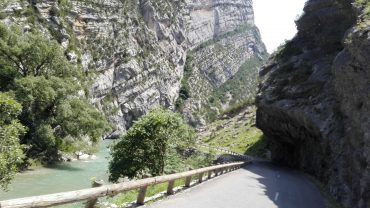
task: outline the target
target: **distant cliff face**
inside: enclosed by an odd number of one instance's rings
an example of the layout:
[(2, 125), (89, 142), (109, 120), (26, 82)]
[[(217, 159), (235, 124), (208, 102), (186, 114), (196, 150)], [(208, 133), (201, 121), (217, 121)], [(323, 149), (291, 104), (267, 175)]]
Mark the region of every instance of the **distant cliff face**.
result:
[[(172, 109), (176, 108), (184, 113), (188, 119), (196, 125), (202, 124), (205, 120), (204, 106), (211, 93), (233, 77), (239, 70), (241, 65), (252, 57), (256, 57), (258, 64), (266, 53), (258, 32), (253, 23), (253, 13), (251, 0), (214, 1), (208, 0), (195, 1), (185, 0), (132, 0), (128, 1), (114, 0), (91, 0), (87, 1), (73, 0), (7, 0), (7, 5), (1, 5), (0, 18), (7, 24), (18, 24), (26, 30), (37, 29), (43, 31), (45, 35), (58, 40), (72, 62), (84, 68), (86, 74), (91, 80), (92, 87), (87, 88), (85, 94), (89, 95), (94, 103), (105, 112), (114, 126), (115, 131), (112, 136), (118, 135), (131, 126), (133, 121), (154, 107), (163, 106)], [(178, 98), (186, 84), (190, 86), (187, 92), (192, 97), (181, 102)], [(184, 72), (186, 63), (186, 55), (189, 50), (188, 56), (193, 57), (193, 62), (187, 65), (197, 66), (193, 70)], [(256, 77), (257, 70), (255, 65), (250, 73), (252, 77)], [(218, 104), (217, 109), (222, 109), (222, 105)], [(244, 84), (249, 82), (243, 78)]]
[(183, 101), (182, 111), (188, 120), (195, 126), (200, 126), (211, 120), (216, 116), (224, 109), (234, 104), (239, 103), (254, 96), (257, 83), (257, 74), (258, 68), (265, 59), (267, 55), (265, 47), (261, 40), (260, 34), (254, 23), (254, 14), (251, 0), (200, 0), (187, 2), (186, 7), (189, 12), (186, 17), (189, 45), (188, 59), (186, 64), (185, 73), (188, 72), (184, 78), (189, 90), (189, 98)]
[(306, 3), (304, 15), (297, 21), (298, 32), (297, 36), (278, 51), (260, 71), (262, 81), (257, 99), (258, 110), (257, 115), (257, 124), (269, 138), (273, 160), (276, 162), (298, 167), (316, 176), (328, 185), (328, 190), (341, 202), (347, 207), (369, 208), (370, 204), (370, 69), (370, 4), (366, 1), (334, 0), (311, 0)]

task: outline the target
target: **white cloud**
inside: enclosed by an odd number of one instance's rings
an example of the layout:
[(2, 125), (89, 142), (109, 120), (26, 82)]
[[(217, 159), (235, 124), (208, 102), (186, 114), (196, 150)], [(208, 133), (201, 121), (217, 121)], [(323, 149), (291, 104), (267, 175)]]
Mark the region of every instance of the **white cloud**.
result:
[(291, 39), (296, 33), (296, 27), (294, 22), (297, 18), (303, 11), (304, 4), (307, 0), (253, 0), (255, 16), (255, 22), (257, 26), (260, 30), (263, 40), (266, 46), (269, 53), (273, 52), (276, 48), (286, 40)]

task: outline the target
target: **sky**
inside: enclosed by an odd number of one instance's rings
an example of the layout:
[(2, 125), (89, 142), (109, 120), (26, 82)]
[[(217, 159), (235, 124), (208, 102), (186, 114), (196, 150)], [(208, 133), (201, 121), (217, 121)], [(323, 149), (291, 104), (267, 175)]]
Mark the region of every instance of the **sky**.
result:
[(254, 9), (255, 15), (255, 22), (261, 33), (262, 39), (266, 46), (269, 53), (271, 53), (280, 45), (286, 40), (293, 38), (297, 31), (296, 30), (295, 21), (299, 15), (303, 13), (304, 4), (307, 0), (253, 0)]

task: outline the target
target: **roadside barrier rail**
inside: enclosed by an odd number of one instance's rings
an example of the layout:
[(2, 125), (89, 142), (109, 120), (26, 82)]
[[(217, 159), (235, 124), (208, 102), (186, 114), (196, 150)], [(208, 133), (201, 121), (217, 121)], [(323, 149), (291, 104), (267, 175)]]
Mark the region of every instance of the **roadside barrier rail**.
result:
[(105, 185), (98, 187), (66, 192), (45, 195), (30, 197), (0, 201), (0, 208), (26, 208), (47, 207), (77, 202), (87, 200), (86, 207), (90, 208), (95, 206), (96, 201), (99, 197), (112, 196), (132, 190), (140, 189), (137, 199), (137, 204), (144, 204), (146, 193), (148, 186), (151, 186), (168, 182), (167, 193), (170, 195), (174, 193), (173, 189), (175, 180), (181, 179), (185, 179), (185, 187), (190, 187), (192, 179), (196, 179), (200, 184), (203, 180), (205, 175), (209, 179), (215, 176), (238, 169), (248, 162), (237, 162), (235, 163), (224, 164), (178, 173), (154, 177), (109, 185)]

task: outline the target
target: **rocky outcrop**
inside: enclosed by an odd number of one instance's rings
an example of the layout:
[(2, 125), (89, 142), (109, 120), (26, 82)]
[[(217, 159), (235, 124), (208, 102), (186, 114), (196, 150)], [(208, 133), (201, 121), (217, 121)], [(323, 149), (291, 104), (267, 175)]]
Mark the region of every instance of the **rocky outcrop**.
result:
[[(254, 24), (252, 4), (250, 0), (174, 0), (133, 0), (129, 1), (113, 0), (34, 0), (30, 1), (16, 0), (11, 0), (9, 5), (1, 5), (0, 13), (6, 14), (2, 21), (8, 24), (18, 24), (26, 30), (36, 28), (44, 32), (45, 36), (58, 40), (64, 49), (69, 60), (84, 69), (92, 86), (84, 92), (89, 95), (91, 99), (109, 118), (115, 129), (111, 137), (121, 134), (139, 117), (155, 107), (164, 106), (174, 110), (183, 84), (191, 85), (190, 92), (192, 98), (187, 101), (182, 111), (190, 121), (197, 125), (206, 122), (204, 110), (209, 98), (214, 91), (233, 78), (243, 64), (252, 58), (256, 58), (261, 61), (266, 55), (265, 49), (261, 41), (258, 30)], [(192, 71), (184, 76), (184, 66), (186, 62), (186, 55), (188, 51), (194, 57), (192, 65), (196, 66)], [(257, 70), (254, 66), (250, 77), (256, 77)], [(212, 109), (223, 109), (219, 104)]]
[(273, 56), (260, 72), (263, 81), (260, 86), (260, 90), (257, 100), (258, 109), (257, 114), (257, 124), (269, 139), (273, 161), (300, 168), (314, 175), (327, 185), (329, 191), (334, 196), (346, 207), (366, 208), (370, 206), (370, 98), (369, 92), (370, 74), (370, 31), (369, 4), (344, 0), (311, 0), (306, 3), (303, 16), (297, 21), (298, 34)]

